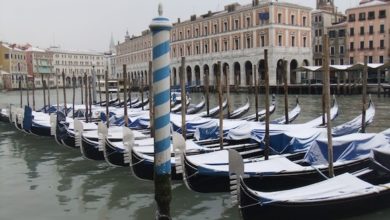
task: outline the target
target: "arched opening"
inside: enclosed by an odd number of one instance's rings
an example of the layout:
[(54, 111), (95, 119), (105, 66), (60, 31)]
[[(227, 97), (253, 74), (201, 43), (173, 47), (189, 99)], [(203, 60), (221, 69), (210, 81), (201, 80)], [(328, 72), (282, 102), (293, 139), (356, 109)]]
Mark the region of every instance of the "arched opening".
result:
[(201, 84), (200, 69), (200, 68), (197, 64), (194, 69), (195, 73), (195, 81), (197, 82), (195, 82), (197, 86)]
[(219, 70), (218, 68), (218, 64), (214, 64), (213, 67), (213, 82), (214, 82), (213, 84), (215, 88), (218, 88), (219, 84), (218, 79)]
[(290, 84), (296, 84), (297, 82), (297, 73), (296, 69), (298, 68), (298, 63), (294, 58), (290, 63)]
[(187, 85), (190, 86), (192, 85), (192, 70), (190, 66), (187, 66), (186, 70), (187, 80)]
[(173, 86), (177, 86), (177, 71), (175, 67), (172, 69), (173, 75)]
[(76, 86), (78, 86), (82, 85), (83, 81), (82, 77), (80, 75), (77, 80), (78, 81), (78, 85)]
[(276, 77), (276, 81), (277, 85), (283, 84), (283, 62), (285, 62), (281, 59), (277, 61)]
[(66, 77), (66, 87), (70, 87), (71, 85), (71, 78), (70, 77)]
[(263, 59), (259, 61), (258, 66), (258, 72), (259, 80), (261, 81), (265, 80), (265, 59), (264, 61)]
[(245, 74), (246, 82), (246, 86), (252, 86), (253, 78), (253, 67), (251, 62), (250, 61), (246, 61), (248, 62), (245, 62)]
[(230, 69), (229, 64), (225, 63), (223, 65), (223, 82), (225, 86), (226, 87), (230, 85), (230, 77), (229, 79), (229, 83), (228, 80), (228, 75), (230, 71)]
[(238, 87), (241, 83), (241, 78), (240, 74), (241, 70), (240, 64), (237, 62), (235, 62), (234, 65), (234, 83), (235, 87)]
[(303, 60), (303, 66), (309, 66), (310, 65), (308, 60), (304, 59), (306, 60)]
[(148, 71), (146, 70), (144, 70), (144, 83), (145, 85), (149, 85), (148, 78)]
[(206, 63), (203, 67), (204, 72), (203, 76), (203, 80), (205, 85), (207, 84), (210, 85), (209, 78), (209, 67)]

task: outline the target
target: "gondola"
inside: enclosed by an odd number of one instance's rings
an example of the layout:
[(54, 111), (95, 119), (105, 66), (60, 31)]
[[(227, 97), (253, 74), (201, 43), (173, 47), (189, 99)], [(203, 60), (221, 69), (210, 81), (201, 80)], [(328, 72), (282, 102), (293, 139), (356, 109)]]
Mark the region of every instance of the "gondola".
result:
[[(272, 95), (272, 101), (270, 106), (269, 107), (269, 111), (270, 115), (274, 113), (276, 108), (276, 100), (275, 95)], [(263, 109), (258, 112), (259, 121), (263, 121), (265, 117), (266, 111), (267, 110)], [(250, 121), (255, 121), (256, 119), (256, 114), (252, 114), (252, 115), (247, 116), (241, 119), (245, 120)]]
[[(388, 147), (386, 150), (377, 151), (373, 149), (373, 156), (365, 168), (354, 173), (344, 173), (332, 178), (324, 180), (305, 186), (288, 190), (267, 192), (252, 189), (241, 176), (240, 166), (235, 170), (237, 178), (239, 182), (238, 191), (234, 190), (233, 194), (239, 193), (238, 199), (240, 212), (244, 220), (258, 219), (258, 215), (265, 219), (335, 219), (355, 216), (389, 207), (390, 201), (390, 167), (388, 163), (390, 160), (390, 152)], [(240, 163), (239, 161), (234, 164)]]
[(224, 117), (230, 119), (237, 119), (239, 118), (248, 112), (250, 108), (250, 104), (249, 99), (248, 97), (247, 100), (246, 104), (239, 108), (235, 110), (231, 113), (229, 115), (225, 115)]
[[(209, 114), (207, 114), (207, 111), (204, 111), (198, 114), (199, 116), (204, 117), (214, 117), (218, 115), (220, 111), (220, 109), (218, 105), (217, 107), (210, 109), (209, 110)], [(226, 98), (222, 105), (222, 110), (224, 110), (227, 106), (227, 100)]]
[[(171, 108), (171, 112), (176, 113), (181, 111), (182, 107), (182, 102), (180, 102), (180, 103)], [(186, 106), (188, 107), (190, 104), (190, 99), (186, 99)]]
[(193, 105), (190, 104), (187, 110), (187, 114), (192, 115), (190, 114), (195, 114), (202, 110), (204, 108), (205, 104), (205, 99), (203, 95), (201, 98), (201, 102), (197, 103), (199, 104)]
[[(275, 154), (270, 161), (264, 161), (259, 157), (245, 162), (248, 167), (248, 173), (253, 174), (253, 182), (257, 181), (259, 182), (263, 181), (262, 185), (273, 186), (280, 182), (284, 184), (290, 183), (291, 185), (296, 184), (303, 183), (304, 179), (301, 175), (307, 173), (308, 180), (315, 180), (315, 177), (322, 178), (315, 168), (298, 164), (305, 156), (310, 154), (308, 151), (315, 145), (319, 143), (317, 139), (326, 137), (326, 128), (308, 128), (293, 126), (294, 129), (289, 131), (285, 130), (271, 130), (270, 135), (270, 141), (271, 153)], [(227, 163), (228, 159), (226, 151), (217, 155), (214, 153), (206, 154), (201, 157), (184, 155), (183, 160), (186, 185), (192, 190), (199, 192), (227, 192), (229, 189), (229, 173)], [(265, 168), (281, 169), (280, 177), (286, 177), (284, 181), (279, 181), (272, 179), (265, 174), (258, 178), (254, 170), (267, 173)], [(343, 169), (351, 168), (358, 169), (365, 165), (365, 159), (357, 161), (353, 161), (345, 166), (338, 167), (340, 172), (344, 171)], [(303, 172), (298, 172), (290, 179), (286, 178), (288, 169), (287, 165), (291, 165), (292, 168), (296, 169), (301, 168)], [(370, 140), (374, 134), (351, 134), (349, 137), (353, 137), (357, 140), (362, 139)], [(254, 133), (252, 139), (261, 145), (264, 132)], [(355, 131), (358, 129), (347, 129), (346, 133), (350, 131)], [(341, 135), (340, 140), (348, 137)], [(365, 121), (371, 121), (372, 115)], [(360, 127), (361, 124), (354, 124), (355, 127)], [(336, 129), (339, 134), (341, 129)], [(219, 184), (210, 185), (213, 182)], [(378, 135), (378, 139), (383, 136)], [(339, 126), (344, 127), (344, 124)]]
[[(298, 97), (296, 99), (296, 104), (294, 108), (290, 111), (288, 113), (288, 122), (291, 123), (300, 115), (301, 111), (301, 106), (300, 108)], [(276, 124), (286, 124), (286, 118), (285, 116), (281, 116), (281, 117), (274, 119), (269, 123)]]

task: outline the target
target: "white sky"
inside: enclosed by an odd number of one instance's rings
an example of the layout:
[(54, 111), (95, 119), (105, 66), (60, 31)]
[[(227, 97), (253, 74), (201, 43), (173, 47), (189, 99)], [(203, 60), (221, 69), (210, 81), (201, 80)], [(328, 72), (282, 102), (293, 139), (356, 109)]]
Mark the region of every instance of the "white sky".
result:
[[(209, 10), (215, 11), (222, 10), (224, 6), (230, 3), (237, 2), (241, 4), (246, 4), (251, 3), (251, 0), (142, 0), (0, 0), (0, 41), (4, 41), (21, 44), (28, 43), (38, 47), (45, 48), (55, 44), (60, 46), (65, 49), (76, 49), (104, 51), (108, 49), (111, 33), (113, 34), (115, 42), (124, 40), (124, 35), (128, 28), (130, 34), (139, 35), (143, 30), (147, 29), (153, 17), (157, 15), (158, 2), (163, 3), (164, 15), (174, 21), (180, 18), (187, 21), (193, 13), (198, 15), (205, 14)], [(341, 11), (345, 12), (346, 9), (358, 5), (359, 0), (335, 0), (336, 4)], [(315, 0), (282, 0), (315, 8)]]

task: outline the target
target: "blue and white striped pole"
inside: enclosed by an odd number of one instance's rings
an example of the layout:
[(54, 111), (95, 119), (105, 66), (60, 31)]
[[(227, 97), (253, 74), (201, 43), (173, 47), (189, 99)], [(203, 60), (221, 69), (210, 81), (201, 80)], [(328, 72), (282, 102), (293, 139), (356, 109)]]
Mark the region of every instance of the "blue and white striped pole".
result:
[(152, 66), (153, 72), (154, 115), (155, 134), (154, 141), (154, 150), (155, 154), (154, 159), (155, 164), (154, 169), (155, 197), (158, 209), (156, 215), (156, 219), (171, 219), (170, 214), (171, 188), (171, 151), (170, 110), (170, 32), (172, 25), (168, 18), (162, 17), (162, 6), (160, 3), (159, 8), (159, 17), (153, 19), (149, 27), (152, 31), (153, 37), (152, 41), (153, 45), (153, 62)]

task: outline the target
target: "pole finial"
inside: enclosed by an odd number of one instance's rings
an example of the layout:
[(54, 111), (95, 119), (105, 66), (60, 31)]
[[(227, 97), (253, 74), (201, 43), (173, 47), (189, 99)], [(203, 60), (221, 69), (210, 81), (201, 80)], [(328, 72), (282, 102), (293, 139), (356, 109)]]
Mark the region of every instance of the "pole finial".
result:
[(163, 15), (163, 8), (162, 3), (159, 3), (158, 8), (158, 13), (160, 17)]

